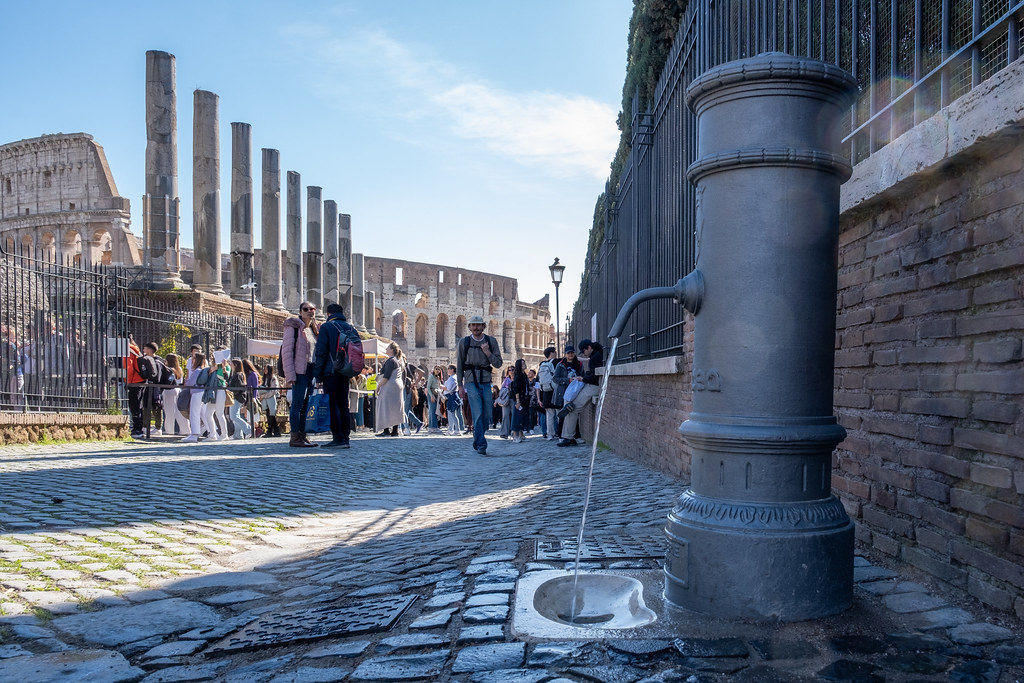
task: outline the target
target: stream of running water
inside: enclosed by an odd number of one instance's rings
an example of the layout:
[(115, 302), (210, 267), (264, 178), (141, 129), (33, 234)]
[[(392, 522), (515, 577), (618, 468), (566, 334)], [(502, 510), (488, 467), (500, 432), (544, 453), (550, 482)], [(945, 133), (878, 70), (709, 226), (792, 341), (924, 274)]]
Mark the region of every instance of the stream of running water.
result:
[(583, 504), (583, 509), (577, 542), (577, 548), (574, 566), (574, 576), (571, 605), (570, 624), (574, 623), (577, 610), (577, 602), (578, 598), (577, 589), (579, 573), (580, 556), (583, 544), (583, 538), (589, 503), (601, 422), (602, 412), (611, 373), (610, 371), (619, 340), (618, 338), (612, 338), (612, 343), (609, 354), (604, 363), (605, 372), (603, 376), (595, 414), (595, 421), (588, 475)]

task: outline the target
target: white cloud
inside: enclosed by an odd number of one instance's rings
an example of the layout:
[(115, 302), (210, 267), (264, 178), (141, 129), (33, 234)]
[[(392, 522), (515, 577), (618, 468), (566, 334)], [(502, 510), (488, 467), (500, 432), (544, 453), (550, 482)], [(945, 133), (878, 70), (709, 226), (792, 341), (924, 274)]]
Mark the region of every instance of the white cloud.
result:
[[(615, 124), (616, 107), (581, 95), (534, 91), (513, 91), (492, 85), (431, 54), (426, 47), (403, 45), (379, 30), (353, 31), (338, 36), (318, 27), (292, 26), (284, 31), (293, 43), (311, 51), (320, 75), (320, 86), (337, 98), (366, 98), (368, 89), (373, 92), (374, 107), (380, 115), (429, 121), (431, 126), (444, 128), (450, 135), (476, 143), (488, 151), (545, 171), (550, 176), (562, 178), (580, 174), (604, 181), (620, 137)], [(378, 97), (394, 98), (399, 104), (384, 106)]]

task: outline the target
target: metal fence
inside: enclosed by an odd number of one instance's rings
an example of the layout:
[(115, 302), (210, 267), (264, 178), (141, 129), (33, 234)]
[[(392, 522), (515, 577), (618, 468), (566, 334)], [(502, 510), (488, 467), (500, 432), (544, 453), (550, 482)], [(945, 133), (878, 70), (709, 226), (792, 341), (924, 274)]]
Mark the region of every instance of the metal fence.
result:
[(82, 267), (45, 258), (43, 253), (13, 251), (10, 244), (0, 244), (0, 410), (14, 411), (100, 412), (120, 409), (116, 391), (109, 385), (105, 346), (112, 316), (116, 274), (103, 266)]
[(251, 316), (235, 316), (185, 310), (172, 298), (158, 298), (137, 287), (136, 273), (122, 267), (101, 266), (82, 267), (71, 262), (61, 262), (42, 252), (16, 252), (17, 246), (0, 239), (0, 412), (122, 412), (126, 411), (122, 363), (129, 334), (140, 346), (151, 341), (158, 344), (161, 357), (172, 352), (186, 357), (192, 344), (199, 344), (208, 356), (216, 349), (229, 349), (232, 357), (247, 357), (249, 338), (280, 339), (281, 330)]
[[(1017, 59), (1021, 55), (1024, 2), (992, 0), (690, 0), (648, 111), (638, 111), (634, 103), (632, 148), (617, 185), (606, 189), (604, 240), (589, 255), (588, 270), (568, 333), (570, 339), (605, 335), (620, 307), (631, 294), (646, 287), (671, 285), (695, 267), (695, 193), (684, 174), (696, 155), (696, 121), (685, 102), (685, 87), (708, 68), (771, 50), (833, 62), (857, 76), (862, 95), (844, 118), (844, 142), (854, 163), (861, 161)], [(620, 342), (619, 361), (679, 354), (684, 343), (682, 308), (664, 299), (638, 307)]]

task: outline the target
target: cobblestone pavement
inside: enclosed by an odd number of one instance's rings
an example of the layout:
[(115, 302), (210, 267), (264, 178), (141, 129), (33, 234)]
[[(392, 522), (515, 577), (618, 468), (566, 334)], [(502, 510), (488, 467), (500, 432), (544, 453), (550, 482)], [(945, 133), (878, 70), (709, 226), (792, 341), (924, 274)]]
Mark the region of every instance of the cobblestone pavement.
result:
[(597, 632), (589, 629), (531, 630), (524, 599), (517, 601), (515, 582), (536, 572), (571, 568), (571, 549), (558, 544), (576, 541), (590, 449), (557, 447), (536, 436), (519, 445), (491, 438), (487, 457), (473, 453), (470, 437), (427, 436), (382, 439), (355, 435), (352, 450), (290, 450), (282, 438), (186, 445), (173, 441), (0, 448), (0, 681), (379, 681), (428, 680), (485, 683), (560, 681), (851, 681), (1012, 681), (1024, 674), (1024, 648), (1012, 630), (951, 604), (945, 597), (858, 556), (854, 606), (839, 617), (782, 626), (729, 623), (665, 608), (660, 602), (660, 528), (683, 484), (607, 452), (598, 454), (586, 534), (591, 554), (581, 566), (639, 577), (659, 621), (642, 629)]

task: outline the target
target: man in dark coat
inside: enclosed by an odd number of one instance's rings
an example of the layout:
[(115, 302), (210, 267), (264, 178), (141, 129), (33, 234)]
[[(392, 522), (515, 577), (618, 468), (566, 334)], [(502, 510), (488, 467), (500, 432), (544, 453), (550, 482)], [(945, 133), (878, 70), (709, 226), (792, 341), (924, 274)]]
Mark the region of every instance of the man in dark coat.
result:
[(329, 318), (320, 326), (314, 352), (314, 375), (322, 384), (329, 400), (330, 418), (332, 441), (322, 445), (323, 448), (350, 448), (349, 440), (351, 428), (348, 395), (350, 383), (349, 378), (335, 373), (334, 362), (337, 355), (343, 352), (346, 343), (360, 341), (358, 333), (347, 321), (344, 315), (342, 306), (336, 303), (330, 303), (325, 310)]

